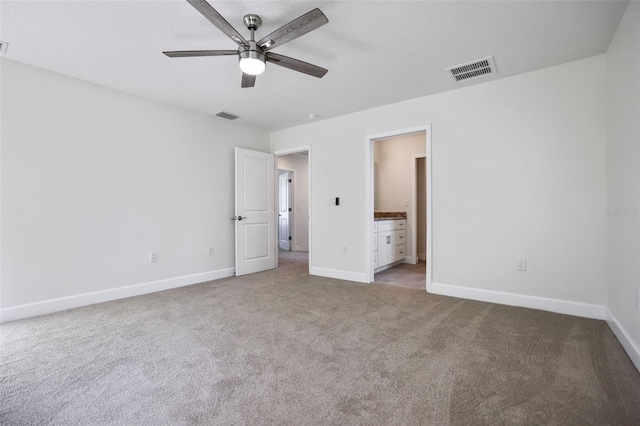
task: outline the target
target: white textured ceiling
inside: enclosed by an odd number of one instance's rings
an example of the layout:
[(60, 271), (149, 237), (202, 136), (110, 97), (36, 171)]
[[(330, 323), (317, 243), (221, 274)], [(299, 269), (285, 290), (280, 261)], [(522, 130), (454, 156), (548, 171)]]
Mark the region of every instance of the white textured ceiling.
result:
[[(615, 1), (473, 1), (469, 2), (447, 1), (209, 1), (247, 39), (248, 32), (241, 22), (246, 13), (256, 13), (262, 17), (263, 25), (257, 32), (257, 39), (318, 6), (330, 20), (327, 24), (273, 51), (330, 69), (326, 77), (319, 79), (269, 64), (252, 89), (240, 89), (241, 74), (235, 56), (221, 57), (169, 58), (161, 53), (165, 50), (232, 49), (238, 47), (185, 1), (148, 1), (0, 1), (0, 40), (10, 43), (4, 57), (145, 97), (211, 115), (223, 110), (241, 117), (235, 122), (271, 131), (308, 123), (307, 113), (315, 113), (322, 119), (509, 76), (604, 53), (628, 3)], [(494, 54), (498, 75), (455, 84), (442, 69), (447, 67)]]

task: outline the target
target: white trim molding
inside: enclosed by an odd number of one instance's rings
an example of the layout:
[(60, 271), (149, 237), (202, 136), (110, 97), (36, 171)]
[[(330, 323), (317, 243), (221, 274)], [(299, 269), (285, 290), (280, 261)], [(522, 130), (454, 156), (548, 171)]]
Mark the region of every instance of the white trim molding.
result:
[(416, 264), (417, 262), (416, 257), (414, 256), (406, 256), (402, 262), (402, 263), (409, 264)]
[(640, 347), (634, 343), (629, 334), (608, 309), (606, 309), (605, 316), (605, 320), (616, 337), (623, 347), (638, 371), (640, 372)]
[(234, 276), (236, 268), (228, 268), (219, 270), (177, 277), (105, 290), (69, 296), (5, 308), (0, 310), (0, 322), (5, 322), (42, 315), (74, 308), (80, 307), (161, 291), (205, 282)]
[(333, 269), (317, 267), (310, 267), (310, 275), (312, 275), (324, 277), (344, 280), (357, 282), (364, 283), (369, 283), (368, 276), (366, 273), (353, 272)]
[(294, 154), (311, 151), (311, 145), (302, 145), (304, 146), (299, 146), (290, 148), (282, 149), (273, 151), (272, 154), (276, 156), (282, 156), (292, 154)]
[(481, 289), (438, 283), (432, 283), (431, 293), (454, 297), (474, 300), (499, 304), (537, 309), (558, 313), (601, 320), (605, 319), (605, 306), (533, 296)]

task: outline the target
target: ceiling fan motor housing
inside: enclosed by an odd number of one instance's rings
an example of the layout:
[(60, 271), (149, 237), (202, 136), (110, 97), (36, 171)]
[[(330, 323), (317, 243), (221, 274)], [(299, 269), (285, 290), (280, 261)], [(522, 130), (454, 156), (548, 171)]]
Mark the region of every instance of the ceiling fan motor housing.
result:
[(249, 47), (244, 46), (240, 45), (238, 50), (239, 56), (239, 60), (241, 61), (248, 58), (255, 59), (265, 62), (266, 61), (266, 57), (262, 48), (259, 45), (258, 47), (257, 42), (253, 41), (248, 41)]

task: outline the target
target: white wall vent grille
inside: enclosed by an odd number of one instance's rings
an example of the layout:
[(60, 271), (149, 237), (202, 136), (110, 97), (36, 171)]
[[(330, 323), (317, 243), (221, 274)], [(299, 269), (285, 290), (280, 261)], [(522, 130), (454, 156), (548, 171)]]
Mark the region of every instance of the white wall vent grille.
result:
[(238, 118), (238, 116), (222, 111), (216, 114), (218, 117), (230, 120), (234, 120)]
[(6, 53), (8, 47), (8, 43), (3, 41), (0, 41), (0, 54), (2, 54)]
[(497, 73), (492, 55), (481, 59), (480, 59), (447, 68), (445, 70), (449, 75), (453, 79), (457, 82)]

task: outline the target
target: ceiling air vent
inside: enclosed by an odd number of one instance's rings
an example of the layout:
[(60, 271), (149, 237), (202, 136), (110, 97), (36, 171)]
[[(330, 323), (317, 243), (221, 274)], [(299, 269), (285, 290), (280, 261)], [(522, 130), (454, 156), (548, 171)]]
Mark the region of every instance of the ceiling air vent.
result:
[(457, 82), (497, 73), (492, 55), (484, 58), (447, 68), (444, 70)]
[(218, 113), (217, 112), (216, 116), (222, 118), (230, 120), (234, 120), (238, 118), (238, 116), (222, 111)]

